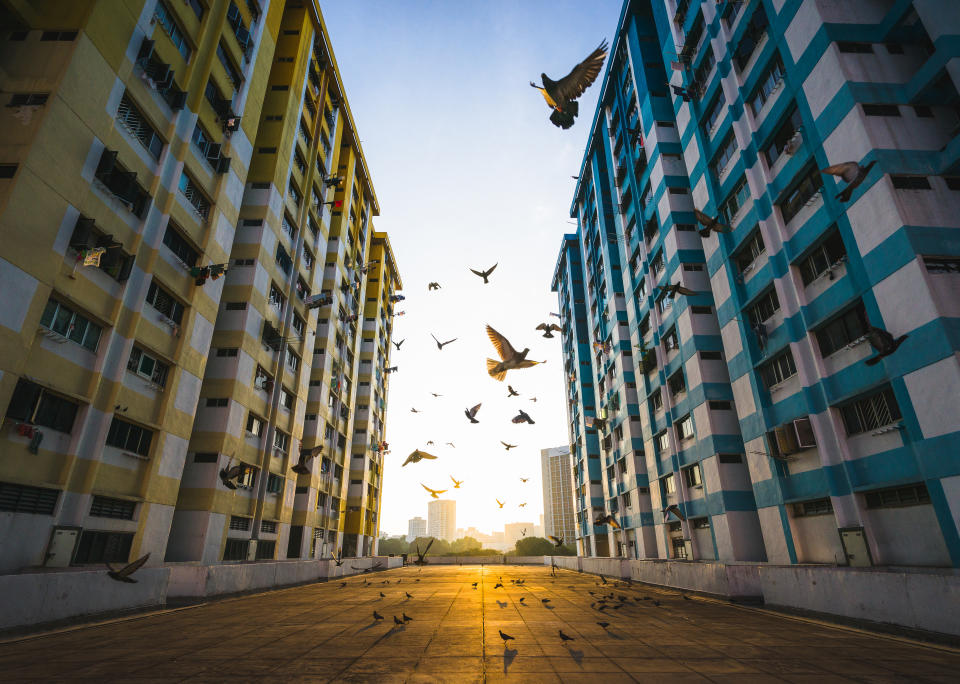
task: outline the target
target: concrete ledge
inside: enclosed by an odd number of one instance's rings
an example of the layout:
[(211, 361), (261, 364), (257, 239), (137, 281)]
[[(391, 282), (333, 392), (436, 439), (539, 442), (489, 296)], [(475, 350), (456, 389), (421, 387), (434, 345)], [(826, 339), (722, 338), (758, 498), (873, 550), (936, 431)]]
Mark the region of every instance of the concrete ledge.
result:
[(716, 596), (735, 601), (750, 602), (761, 602), (763, 596), (759, 580), (757, 564), (738, 564), (683, 562), (664, 560), (644, 560), (640, 561), (626, 561), (628, 572), (625, 576), (635, 581), (687, 590)]

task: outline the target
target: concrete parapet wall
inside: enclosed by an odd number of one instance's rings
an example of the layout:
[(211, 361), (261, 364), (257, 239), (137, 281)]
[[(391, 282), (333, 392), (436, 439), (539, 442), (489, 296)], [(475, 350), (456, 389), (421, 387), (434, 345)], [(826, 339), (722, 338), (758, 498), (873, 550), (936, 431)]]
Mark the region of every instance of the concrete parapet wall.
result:
[(583, 570), (582, 557), (574, 556), (544, 556), (544, 565), (551, 565), (551, 561), (560, 568), (582, 572)]
[(733, 600), (758, 599), (762, 596), (757, 564), (738, 564), (683, 562), (664, 560), (644, 560), (640, 561), (627, 561), (628, 575), (632, 580), (725, 597)]

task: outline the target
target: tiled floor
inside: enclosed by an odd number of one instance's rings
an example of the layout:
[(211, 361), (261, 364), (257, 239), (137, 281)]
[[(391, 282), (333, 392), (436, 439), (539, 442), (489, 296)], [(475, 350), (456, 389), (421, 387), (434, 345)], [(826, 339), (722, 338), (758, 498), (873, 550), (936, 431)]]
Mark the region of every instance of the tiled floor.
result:
[[(960, 652), (813, 623), (638, 586), (599, 585), (597, 577), (561, 570), (555, 579), (545, 567), (430, 567), (407, 568), (196, 606), (0, 644), (0, 679), (6, 682), (26, 680), (291, 681), (452, 682), (495, 681), (683, 682), (705, 681), (748, 682), (958, 682)], [(615, 595), (607, 604), (620, 607), (597, 611), (590, 591)], [(392, 620), (405, 614), (414, 619), (400, 628)], [(515, 638), (505, 648), (499, 630)], [(557, 630), (561, 630), (575, 640), (562, 643)], [(607, 631), (596, 622), (609, 622)], [(385, 619), (374, 620), (374, 610)]]

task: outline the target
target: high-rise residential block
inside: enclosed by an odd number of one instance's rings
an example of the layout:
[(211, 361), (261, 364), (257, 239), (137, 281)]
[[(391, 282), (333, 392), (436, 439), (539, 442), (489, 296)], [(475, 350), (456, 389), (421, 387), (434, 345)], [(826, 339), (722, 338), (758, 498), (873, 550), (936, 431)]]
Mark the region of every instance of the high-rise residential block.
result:
[(408, 521), (408, 533), (406, 538), (408, 542), (410, 542), (419, 537), (423, 537), (427, 536), (427, 521), (421, 517), (417, 516)]
[[(946, 56), (960, 29), (960, 17), (946, 3), (708, 2), (629, 0), (624, 3), (572, 209), (579, 232), (565, 239), (553, 284), (564, 307), (564, 340), (571, 395), (571, 442), (583, 448), (581, 413), (597, 416), (606, 511), (617, 516), (625, 530), (609, 534), (638, 557), (941, 566), (960, 565), (957, 511), (960, 506), (960, 414), (949, 407), (960, 386), (956, 336), (951, 334), (960, 256), (951, 232), (959, 202), (957, 75)], [(581, 328), (595, 351), (591, 381), (598, 400), (588, 411), (576, 373)], [(864, 169), (852, 187), (820, 170), (847, 161)], [(577, 281), (586, 278), (586, 299), (579, 309), (568, 304)], [(694, 210), (719, 220), (720, 231), (706, 230)], [(621, 409), (606, 399), (619, 387), (623, 369)], [(667, 289), (673, 284), (690, 289), (686, 296)], [(630, 438), (626, 469), (618, 465)]]
[(439, 499), (428, 503), (427, 531), (429, 536), (448, 541), (454, 541), (456, 530), (456, 501)]
[(570, 447), (566, 446), (541, 449), (541, 463), (544, 513), (542, 517), (543, 534), (562, 538), (567, 545), (574, 546), (576, 538), (574, 495)]

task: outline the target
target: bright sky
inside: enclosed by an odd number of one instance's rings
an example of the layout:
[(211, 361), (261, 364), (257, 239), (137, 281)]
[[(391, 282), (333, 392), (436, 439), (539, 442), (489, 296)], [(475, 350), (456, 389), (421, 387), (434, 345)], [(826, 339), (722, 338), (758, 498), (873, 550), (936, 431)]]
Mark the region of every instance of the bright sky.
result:
[[(426, 515), (429, 496), (419, 484), (446, 490), (457, 502), (457, 527), (492, 532), (513, 521), (538, 521), (543, 509), (539, 450), (568, 443), (560, 338), (544, 339), (533, 329), (541, 322), (558, 322), (548, 314), (559, 307), (550, 285), (563, 233), (574, 231), (568, 212), (602, 76), (580, 100), (580, 119), (567, 132), (550, 125), (548, 106), (528, 82), (540, 83), (541, 71), (558, 80), (615, 31), (621, 0), (440, 2), (396, 0), (321, 0), (321, 6), (382, 212), (373, 226), (388, 232), (405, 286), (392, 339), (406, 341), (393, 356), (386, 434), (391, 449), (384, 472), (381, 532), (405, 535), (409, 518)], [(509, 372), (503, 384), (487, 376), (484, 359), (497, 356), (484, 331), (486, 322), (505, 335), (518, 350), (530, 347), (529, 359), (549, 361), (545, 365)], [(437, 455), (439, 460), (400, 466), (415, 447)], [(485, 270), (500, 262), (487, 286), (467, 269)], [(536, 425), (510, 423), (520, 407), (531, 415)], [(482, 401), (476, 426), (469, 423), (462, 411)], [(439, 352), (429, 333), (443, 341), (459, 338)], [(442, 290), (427, 292), (429, 281), (440, 282)], [(507, 399), (507, 384), (523, 396)], [(520, 445), (508, 453), (499, 440)], [(465, 483), (452, 490), (451, 475)], [(507, 502), (501, 511), (493, 499)]]

